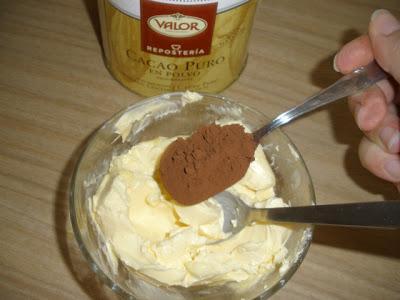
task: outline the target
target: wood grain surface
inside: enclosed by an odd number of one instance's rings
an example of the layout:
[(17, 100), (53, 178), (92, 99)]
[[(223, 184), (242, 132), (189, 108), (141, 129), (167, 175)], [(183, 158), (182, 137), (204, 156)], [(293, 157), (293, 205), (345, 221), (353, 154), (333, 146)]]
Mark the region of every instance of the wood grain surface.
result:
[[(88, 268), (77, 247), (69, 223), (67, 197), (68, 181), (78, 154), (87, 137), (105, 120), (120, 109), (143, 98), (128, 91), (112, 78), (104, 66), (100, 44), (96, 0), (0, 0), (0, 299), (113, 299), (112, 292), (103, 287)], [(332, 70), (332, 57), (342, 44), (366, 31), (370, 14), (378, 7), (388, 8), (400, 18), (400, 0), (263, 0), (259, 5), (250, 44), (248, 63), (241, 77), (222, 94), (254, 107), (272, 117), (297, 103), (337, 79), (339, 75)], [(318, 227), (310, 250), (302, 266), (285, 287), (275, 295), (272, 299), (400, 299), (400, 231), (390, 231), (332, 228)], [(357, 157), (357, 148), (361, 135), (348, 111), (346, 101), (341, 101), (287, 126), (285, 130), (294, 141), (303, 155), (313, 179), (318, 203), (329, 203), (399, 199), (399, 195), (393, 186), (375, 177), (362, 168)]]

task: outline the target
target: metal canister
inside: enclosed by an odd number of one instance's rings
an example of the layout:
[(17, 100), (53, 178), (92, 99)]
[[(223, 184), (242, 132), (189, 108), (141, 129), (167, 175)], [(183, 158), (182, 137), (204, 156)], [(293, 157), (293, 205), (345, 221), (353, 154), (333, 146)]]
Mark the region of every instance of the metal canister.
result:
[(221, 91), (238, 78), (246, 62), (248, 42), (255, 12), (257, 0), (225, 0), (221, 1), (211, 0), (99, 0), (99, 7), (104, 54), (107, 66), (113, 76), (121, 83), (132, 91), (147, 96), (173, 91), (189, 90), (203, 92), (216, 93)]

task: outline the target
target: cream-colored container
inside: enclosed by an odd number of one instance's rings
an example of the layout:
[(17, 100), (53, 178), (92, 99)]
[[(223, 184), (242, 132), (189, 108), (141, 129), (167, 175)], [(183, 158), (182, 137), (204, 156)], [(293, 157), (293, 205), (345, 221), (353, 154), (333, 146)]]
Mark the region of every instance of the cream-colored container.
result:
[(248, 41), (252, 26), (257, 0), (225, 0), (221, 1), (211, 0), (158, 0), (154, 1), (146, 0), (99, 0), (99, 8), (104, 52), (107, 67), (116, 79), (129, 89), (137, 93), (148, 96), (171, 91), (189, 90), (213, 93), (219, 92), (238, 78), (246, 62)]

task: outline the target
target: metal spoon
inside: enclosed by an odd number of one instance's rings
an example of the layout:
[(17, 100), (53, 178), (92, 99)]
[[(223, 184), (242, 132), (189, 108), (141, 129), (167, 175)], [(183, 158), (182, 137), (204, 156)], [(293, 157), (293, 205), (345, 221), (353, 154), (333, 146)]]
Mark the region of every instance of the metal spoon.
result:
[[(233, 234), (237, 233), (245, 226), (253, 221), (263, 221), (270, 220), (284, 222), (308, 223), (330, 225), (357, 226), (380, 227), (400, 227), (400, 201), (371, 203), (355, 203), (336, 205), (296, 207), (265, 209), (257, 209), (249, 207), (243, 203), (240, 199), (227, 192), (222, 192), (213, 197), (222, 205), (224, 216), (224, 220), (223, 231), (227, 233), (231, 232)], [(356, 93), (369, 87), (388, 76), (374, 61), (366, 66), (357, 69), (351, 73), (344, 76), (329, 87), (310, 97), (303, 103), (279, 115), (268, 124), (253, 133), (254, 140), (259, 142), (262, 137), (274, 129), (283, 125), (305, 114), (325, 105), (348, 96)]]
[(279, 115), (268, 124), (254, 132), (253, 135), (255, 141), (259, 142), (262, 137), (274, 129), (283, 125), (309, 112), (316, 110), (316, 109), (340, 99), (354, 94), (369, 87), (379, 81), (387, 77), (387, 74), (379, 67), (375, 61), (374, 61), (366, 66), (356, 69), (351, 73), (344, 76), (333, 84), (307, 99), (301, 104)]
[(228, 192), (222, 192), (213, 197), (222, 208), (224, 216), (223, 231), (226, 233), (236, 234), (242, 230), (245, 226), (250, 224), (255, 221), (262, 222), (272, 221), (277, 222), (284, 222), (307, 223), (325, 225), (383, 228), (400, 228), (400, 201), (388, 201), (322, 205), (294, 207), (271, 208), (261, 209), (253, 208), (248, 206), (239, 198)]

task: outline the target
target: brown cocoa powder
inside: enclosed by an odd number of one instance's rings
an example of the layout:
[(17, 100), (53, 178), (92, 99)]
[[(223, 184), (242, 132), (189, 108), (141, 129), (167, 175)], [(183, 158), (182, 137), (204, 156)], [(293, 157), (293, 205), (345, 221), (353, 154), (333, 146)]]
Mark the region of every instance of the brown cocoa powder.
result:
[(159, 171), (161, 180), (165, 188), (174, 200), (184, 205), (192, 205), (200, 202), (224, 190), (238, 181), (245, 175), (251, 161), (254, 160), (254, 152), (257, 145), (253, 139), (252, 134), (245, 133), (244, 129), (241, 125), (236, 124), (221, 126), (214, 124), (201, 127), (191, 136), (185, 139), (179, 138), (168, 146), (161, 158)]

